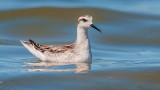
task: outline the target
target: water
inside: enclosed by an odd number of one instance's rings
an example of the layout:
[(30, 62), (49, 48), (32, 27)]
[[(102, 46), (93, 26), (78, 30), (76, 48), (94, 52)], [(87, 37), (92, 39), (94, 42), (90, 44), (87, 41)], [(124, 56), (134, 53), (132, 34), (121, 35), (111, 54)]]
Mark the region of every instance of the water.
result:
[[(160, 26), (160, 16), (159, 7), (160, 1), (158, 0), (119, 0), (87, 0), (89, 1), (81, 0), (71, 0), (67, 1), (63, 0), (41, 0), (37, 1), (31, 0), (1, 0), (0, 3), (0, 74), (0, 90), (54, 90), (52, 89), (61, 90), (91, 90), (89, 89), (96, 90), (160, 90), (160, 85), (159, 87), (160, 79), (160, 34), (159, 30)], [(27, 40), (30, 38), (42, 44), (66, 44), (74, 41), (76, 36), (77, 17), (88, 13), (94, 17), (93, 23), (102, 30), (102, 34), (92, 29), (89, 30), (89, 36), (91, 44), (93, 57), (92, 64), (78, 63), (52, 63), (42, 62), (29, 53), (20, 43), (19, 40)]]

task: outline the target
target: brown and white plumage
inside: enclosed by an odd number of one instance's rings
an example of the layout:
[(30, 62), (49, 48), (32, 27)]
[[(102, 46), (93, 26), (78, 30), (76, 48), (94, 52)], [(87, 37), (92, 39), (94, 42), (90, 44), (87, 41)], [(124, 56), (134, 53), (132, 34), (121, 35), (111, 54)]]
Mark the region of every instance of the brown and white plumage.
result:
[(37, 43), (30, 39), (29, 41), (22, 41), (21, 39), (21, 43), (34, 55), (43, 61), (61, 62), (76, 62), (74, 63), (83, 62), (91, 62), (91, 55), (90, 44), (88, 38), (88, 31), (89, 27), (92, 27), (101, 32), (98, 28), (93, 25), (92, 21), (92, 17), (88, 15), (84, 15), (84, 16), (79, 17), (78, 21), (77, 32), (77, 40), (73, 43), (66, 45), (60, 45), (56, 46), (52, 45), (41, 45)]

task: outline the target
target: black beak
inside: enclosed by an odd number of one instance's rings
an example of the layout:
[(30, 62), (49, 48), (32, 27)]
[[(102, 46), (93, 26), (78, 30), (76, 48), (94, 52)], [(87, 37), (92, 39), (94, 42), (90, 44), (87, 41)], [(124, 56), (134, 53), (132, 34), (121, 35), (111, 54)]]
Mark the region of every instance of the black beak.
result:
[(102, 33), (102, 31), (92, 24), (90, 26), (98, 31)]

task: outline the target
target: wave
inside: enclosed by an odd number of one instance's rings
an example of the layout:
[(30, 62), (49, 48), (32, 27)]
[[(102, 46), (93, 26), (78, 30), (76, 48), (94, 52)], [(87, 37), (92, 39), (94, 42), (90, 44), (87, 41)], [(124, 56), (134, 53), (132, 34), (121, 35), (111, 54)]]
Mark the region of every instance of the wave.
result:
[(0, 9), (1, 11), (10, 10), (31, 8), (48, 7), (52, 7), (67, 8), (71, 8), (86, 7), (99, 8), (106, 9), (110, 9), (120, 11), (131, 12), (135, 13), (148, 14), (155, 15), (159, 15), (160, 13), (160, 12), (156, 10), (159, 10), (160, 8), (159, 6), (160, 2), (160, 1), (156, 0), (148, 1), (150, 0), (144, 1), (146, 0), (138, 0), (134, 1), (130, 0), (125, 1), (123, 0), (100, 0), (102, 1), (93, 0), (95, 1), (91, 0), (66, 0), (68, 1), (62, 0), (37, 0), (39, 1), (31, 0), (1, 0), (0, 3)]
[(61, 8), (45, 7), (41, 7), (39, 8), (30, 8), (13, 10), (1, 11), (0, 14), (0, 39), (9, 40), (13, 40), (18, 42), (21, 39), (26, 39), (33, 38), (39, 40), (43, 40), (40, 42), (43, 42), (47, 40), (48, 42), (53, 41), (63, 41), (61, 42), (69, 41), (69, 42), (74, 40), (76, 34), (76, 30), (77, 18), (82, 15), (86, 14), (90, 14), (94, 17), (94, 21), (93, 21), (103, 32), (103, 34), (97, 38), (93, 37), (98, 34), (93, 31), (89, 32), (90, 36), (95, 43), (99, 43), (104, 44), (108, 43), (113, 44), (156, 44), (160, 44), (159, 39), (160, 39), (159, 30), (160, 16), (140, 14), (125, 12), (109, 9), (83, 7), (85, 8)]

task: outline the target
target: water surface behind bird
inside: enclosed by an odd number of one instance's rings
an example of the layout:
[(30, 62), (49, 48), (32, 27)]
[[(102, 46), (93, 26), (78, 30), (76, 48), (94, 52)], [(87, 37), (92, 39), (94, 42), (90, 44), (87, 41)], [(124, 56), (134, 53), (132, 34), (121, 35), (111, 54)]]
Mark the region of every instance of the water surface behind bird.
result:
[[(156, 0), (149, 1), (145, 0), (128, 1), (124, 0), (90, 0), (86, 1), (82, 0), (71, 0), (67, 1), (63, 0), (57, 0), (53, 1), (49, 0), (41, 0), (37, 1), (29, 0), (1, 0), (0, 3), (0, 74), (0, 90), (32, 90), (33, 88), (39, 90), (54, 90), (52, 89), (67, 90), (75, 89), (82, 90), (95, 90), (99, 89), (104, 90), (108, 89), (111, 90), (160, 90), (159, 82), (160, 83), (160, 46), (160, 11), (159, 13), (160, 5), (159, 7), (160, 1)], [(19, 40), (25, 40), (32, 39), (41, 44), (65, 44), (73, 42), (76, 38), (76, 29), (78, 17), (85, 14), (93, 15), (93, 23), (102, 30), (102, 34), (92, 29), (88, 32), (92, 50), (92, 55), (93, 57), (92, 64), (78, 63), (53, 63), (41, 62), (27, 51), (20, 43)]]

